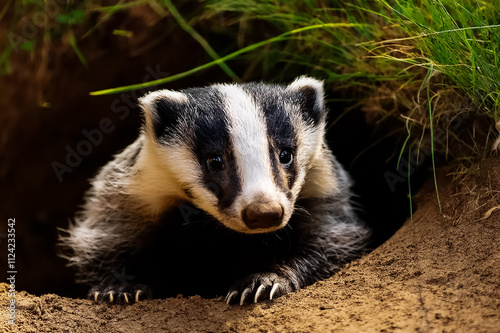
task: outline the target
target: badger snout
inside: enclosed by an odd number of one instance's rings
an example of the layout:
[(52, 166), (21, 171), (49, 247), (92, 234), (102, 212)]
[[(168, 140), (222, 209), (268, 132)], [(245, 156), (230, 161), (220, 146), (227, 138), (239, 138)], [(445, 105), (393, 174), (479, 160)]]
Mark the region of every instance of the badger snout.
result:
[(251, 229), (264, 228), (268, 228), (278, 226), (282, 223), (284, 213), (284, 209), (280, 203), (276, 202), (258, 202), (249, 204), (243, 211), (242, 214), (242, 218), (247, 227)]

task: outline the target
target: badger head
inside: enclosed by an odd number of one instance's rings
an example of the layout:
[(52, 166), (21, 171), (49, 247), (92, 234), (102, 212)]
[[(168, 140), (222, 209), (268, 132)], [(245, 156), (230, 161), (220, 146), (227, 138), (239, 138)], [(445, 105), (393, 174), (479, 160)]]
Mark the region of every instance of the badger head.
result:
[(146, 95), (140, 101), (144, 114), (145, 149), (141, 171), (143, 175), (149, 175), (149, 185), (145, 186), (150, 197), (166, 203), (175, 198), (188, 201), (214, 217), (228, 228), (245, 233), (261, 233), (274, 231), (285, 226), (294, 212), (296, 200), (307, 192), (313, 196), (329, 191), (325, 187), (331, 187), (331, 181), (315, 181), (314, 190), (306, 184), (308, 172), (317, 172), (321, 168), (333, 179), (332, 164), (325, 160), (324, 129), (326, 115), (324, 107), (322, 82), (308, 77), (301, 77), (288, 85), (276, 85), (260, 83), (234, 84), (221, 84), (179, 91), (161, 90)]

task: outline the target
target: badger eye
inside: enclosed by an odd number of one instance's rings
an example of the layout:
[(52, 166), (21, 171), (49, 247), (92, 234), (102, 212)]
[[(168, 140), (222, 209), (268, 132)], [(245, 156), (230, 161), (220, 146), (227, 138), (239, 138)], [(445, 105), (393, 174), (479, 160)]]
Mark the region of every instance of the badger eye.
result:
[(218, 155), (216, 155), (209, 157), (207, 160), (207, 166), (210, 171), (212, 171), (212, 172), (221, 170), (223, 167), (224, 166), (222, 157)]
[(279, 160), (281, 164), (288, 165), (292, 163), (293, 159), (293, 153), (291, 148), (286, 148), (282, 149), (279, 155)]

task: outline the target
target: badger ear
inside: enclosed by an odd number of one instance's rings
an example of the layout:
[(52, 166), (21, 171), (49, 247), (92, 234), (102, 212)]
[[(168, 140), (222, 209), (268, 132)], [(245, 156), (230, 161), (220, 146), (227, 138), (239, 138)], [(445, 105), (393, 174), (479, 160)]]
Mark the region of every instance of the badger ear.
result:
[(295, 81), (288, 85), (287, 90), (293, 93), (294, 98), (300, 105), (304, 116), (306, 116), (306, 120), (311, 120), (316, 126), (325, 119), (326, 114), (324, 106), (324, 93), (323, 82), (306, 76), (300, 76)]
[(170, 90), (159, 90), (148, 94), (139, 99), (139, 103), (142, 110), (145, 122), (144, 126), (147, 133), (156, 141), (163, 138), (167, 138), (168, 136), (178, 124), (180, 119), (182, 110), (186, 108), (188, 103), (188, 98), (184, 93)]

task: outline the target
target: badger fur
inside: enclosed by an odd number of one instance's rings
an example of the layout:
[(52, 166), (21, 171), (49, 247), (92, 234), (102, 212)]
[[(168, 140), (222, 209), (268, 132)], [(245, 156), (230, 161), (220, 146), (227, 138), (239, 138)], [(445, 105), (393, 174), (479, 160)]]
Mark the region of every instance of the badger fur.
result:
[(369, 229), (358, 220), (352, 207), (349, 176), (329, 150), (324, 140), (326, 115), (322, 82), (308, 77), (300, 77), (287, 86), (261, 83), (221, 84), (179, 91), (163, 90), (152, 92), (140, 99), (145, 121), (139, 138), (100, 170), (86, 196), (86, 202), (67, 232), (61, 239), (70, 265), (76, 268), (78, 282), (90, 285), (89, 297), (98, 302), (130, 303), (145, 298), (197, 294), (204, 296), (226, 295), (227, 303), (242, 303), (274, 298), (331, 276), (343, 264), (361, 254), (369, 236)]

